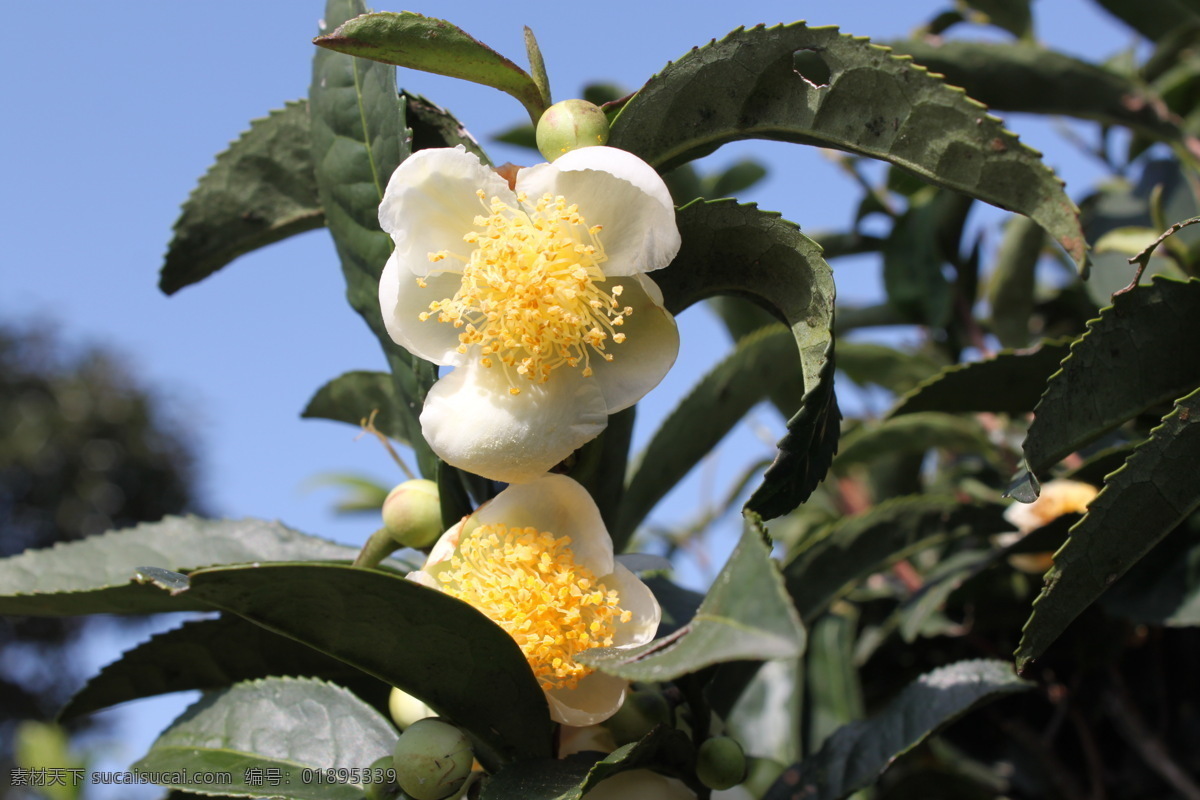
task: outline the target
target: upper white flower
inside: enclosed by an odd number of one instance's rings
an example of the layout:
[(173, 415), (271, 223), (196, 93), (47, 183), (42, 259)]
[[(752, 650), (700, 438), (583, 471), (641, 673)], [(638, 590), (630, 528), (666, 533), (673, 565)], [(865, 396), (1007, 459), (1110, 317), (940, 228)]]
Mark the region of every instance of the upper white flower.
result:
[(1007, 521), (1016, 526), (1022, 535), (1049, 523), (1066, 513), (1086, 513), (1088, 506), (1100, 491), (1093, 484), (1065, 479), (1055, 479), (1044, 484), (1038, 497), (1032, 504), (1014, 503), (1005, 509), (1004, 515)]
[(662, 610), (647, 586), (614, 558), (611, 539), (593, 500), (583, 486), (562, 475), (546, 475), (533, 482), (510, 486), (446, 532), (434, 547), (423, 569), (407, 577), (469, 603), (513, 636), (546, 694), (552, 719), (570, 726), (590, 726), (611, 717), (623, 703), (627, 681), (580, 664), (575, 657), (582, 651), (598, 646), (625, 648), (641, 645), (655, 637)]
[(521, 482), (535, 479), (605, 429), (608, 415), (633, 405), (661, 380), (676, 358), (679, 342), (675, 323), (656, 284), (642, 273), (669, 265), (681, 246), (668, 188), (651, 166), (626, 151), (597, 145), (572, 151), (552, 162), (518, 170), (514, 186), (461, 147), (416, 151), (392, 175), (379, 210), (380, 223), (396, 245), (382, 275), (379, 290), (383, 320), (392, 339), (415, 355), (455, 370), (432, 386), (421, 415), (422, 430), (433, 451), (450, 464), (498, 481)]

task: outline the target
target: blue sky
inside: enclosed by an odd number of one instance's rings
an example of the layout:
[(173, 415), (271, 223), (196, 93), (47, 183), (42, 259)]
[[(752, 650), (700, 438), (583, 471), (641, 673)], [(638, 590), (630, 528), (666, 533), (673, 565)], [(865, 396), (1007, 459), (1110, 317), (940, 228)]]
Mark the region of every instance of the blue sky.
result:
[[(376, 519), (334, 517), (334, 492), (304, 489), (321, 472), (354, 472), (392, 483), (402, 478), (378, 444), (342, 424), (299, 420), (298, 413), (321, 383), (347, 370), (383, 368), (379, 349), (366, 327), (344, 302), (340, 272), (326, 232), (312, 232), (242, 258), (205, 282), (167, 298), (156, 289), (157, 272), (180, 204), (216, 154), (254, 118), (306, 94), (320, 3), (276, 0), (103, 4), (76, 0), (58, 4), (47, 20), (12, 28), (0, 55), (6, 78), (0, 93), (6, 113), (0, 139), (5, 179), (0, 185), (0, 312), (6, 320), (34, 321), (57, 330), (68, 343), (109, 346), (170, 403), (172, 419), (197, 446), (205, 504), (215, 515), (276, 518), (307, 532), (358, 543), (376, 527)], [(668, 61), (740, 25), (807, 20), (878, 39), (900, 36), (952, 4), (947, 0), (847, 0), (823, 4), (753, 0), (695, 0), (684, 5), (623, 0), (574, 6), (560, 2), (485, 3), (474, 0), (443, 0), (416, 10), (448, 19), (518, 62), (523, 62), (522, 25), (533, 26), (542, 46), (556, 100), (574, 96), (586, 82), (605, 80), (635, 88)], [(854, 189), (819, 151), (775, 143), (738, 143), (703, 161), (711, 169), (754, 154), (772, 169), (769, 179), (744, 197), (814, 230), (845, 227), (852, 221)], [(454, 111), (498, 161), (531, 162), (531, 153), (490, 144), (489, 136), (525, 119), (517, 102), (491, 89), (401, 70), (400, 85)], [(729, 346), (703, 308), (681, 316), (684, 346), (678, 367), (643, 404), (635, 437), (643, 442), (682, 394)], [(1039, 35), (1054, 46), (1097, 60), (1131, 43), (1130, 37), (1085, 0), (1039, 0)], [(770, 454), (772, 447), (747, 428), (723, 446), (714, 463), (672, 495), (656, 516), (661, 521), (684, 521), (703, 505), (709, 484), (721, 485), (739, 464)], [(1046, 122), (1018, 117), (1007, 121), (1068, 180), (1068, 191), (1076, 195), (1098, 175)], [(879, 295), (872, 261), (835, 265), (841, 299), (864, 302)], [(94, 653), (98, 665), (116, 656), (119, 646), (106, 644)], [(762, 411), (758, 423), (778, 434), (779, 421)], [(691, 570), (692, 581), (702, 582), (711, 569)], [(122, 756), (127, 762), (141, 753), (133, 746)]]

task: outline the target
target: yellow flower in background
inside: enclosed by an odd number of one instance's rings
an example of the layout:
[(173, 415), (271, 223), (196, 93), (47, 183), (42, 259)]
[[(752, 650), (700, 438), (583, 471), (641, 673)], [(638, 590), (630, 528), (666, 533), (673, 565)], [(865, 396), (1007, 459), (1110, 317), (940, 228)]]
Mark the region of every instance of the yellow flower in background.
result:
[(1023, 534), (1045, 525), (1066, 513), (1085, 513), (1089, 504), (1097, 495), (1099, 490), (1091, 484), (1072, 480), (1058, 479), (1049, 481), (1042, 486), (1040, 495), (1032, 504), (1014, 503), (1007, 508), (1004, 513), (1006, 520), (1015, 526)]
[(546, 696), (553, 720), (572, 726), (592, 725), (608, 718), (622, 705), (627, 685), (625, 680), (598, 672), (576, 661), (578, 654), (594, 647), (634, 647), (652, 640), (661, 618), (660, 606), (644, 583), (614, 559), (611, 540), (594, 502), (584, 488), (566, 476), (547, 475), (535, 481), (509, 487), (445, 533), (433, 549), (423, 569), (410, 574), (409, 578), (468, 602), (511, 635), (522, 650)]
[(421, 415), (422, 430), (433, 451), (450, 464), (498, 481), (521, 482), (536, 479), (604, 429), (609, 415), (633, 405), (661, 380), (674, 362), (679, 346), (677, 329), (656, 284), (643, 273), (668, 265), (681, 247), (671, 196), (653, 168), (628, 152), (608, 147), (587, 147), (567, 153), (554, 162), (518, 170), (513, 185), (461, 147), (418, 151), (404, 161), (391, 177), (379, 210), (380, 224), (392, 237), (396, 247), (381, 276), (379, 295), (384, 323), (393, 340), (417, 356), (454, 370), (433, 385)]

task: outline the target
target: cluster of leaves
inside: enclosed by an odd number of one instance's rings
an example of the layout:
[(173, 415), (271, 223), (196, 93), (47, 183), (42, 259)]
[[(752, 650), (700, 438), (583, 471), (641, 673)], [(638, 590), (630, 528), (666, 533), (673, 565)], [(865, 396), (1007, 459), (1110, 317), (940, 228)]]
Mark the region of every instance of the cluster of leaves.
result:
[[(753, 467), (743, 537), (705, 597), (654, 578), (668, 621), (658, 640), (631, 652), (592, 651), (588, 663), (667, 696), (673, 719), (604, 757), (558, 760), (545, 700), (513, 640), (471, 607), (402, 578), (415, 565), (392, 558), (369, 570), (350, 566), (354, 551), (271, 523), (175, 518), (0, 562), (0, 612), (56, 616), (99, 612), (220, 611), (142, 644), (93, 679), (62, 712), (67, 719), (136, 697), (194, 688), (208, 692), (138, 763), (143, 769), (231, 771), (230, 796), (258, 796), (268, 790), (241, 777), (253, 766), (287, 775), (273, 796), (358, 799), (365, 785), (304, 782), (301, 770), (364, 769), (389, 751), (397, 735), (379, 712), (389, 685), (409, 691), (470, 733), (488, 778), (471, 790), (483, 798), (576, 798), (617, 771), (651, 766), (708, 795), (694, 773), (698, 746), (724, 728), (753, 756), (746, 790), (761, 798), (844, 798), (875, 782), (878, 797), (1196, 796), (1196, 709), (1197, 535), (1200, 531), (1200, 357), (1194, 352), (1200, 309), (1200, 265), (1187, 228), (1150, 253), (1158, 232), (1196, 214), (1196, 49), (1200, 44), (1200, 8), (1179, 0), (1187, 26), (1116, 0), (1102, 4), (1154, 43), (1150, 58), (1096, 65), (1036, 46), (1028, 4), (975, 1), (890, 50), (825, 27), (742, 28), (671, 63), (630, 97), (596, 87), (611, 121), (611, 142), (669, 173), (684, 247), (656, 277), (672, 313), (707, 299), (737, 342), (631, 460), (632, 410), (614, 416), (605, 433), (562, 466), (596, 498), (619, 550), (625, 549), (657, 502), (758, 402), (769, 400), (788, 421), (771, 465)], [(317, 391), (304, 415), (373, 425), (412, 449), (422, 474), (438, 483), (444, 520), (455, 521), (497, 488), (438, 461), (422, 438), (416, 416), (437, 371), (393, 344), (381, 323), (375, 288), (391, 245), (374, 220), (387, 175), (415, 149), (460, 145), (487, 156), (447, 111), (398, 89), (392, 64), (440, 72), (506, 90), (536, 119), (551, 99), (536, 43), (529, 33), (530, 74), (448, 23), (408, 13), (366, 15), (358, 0), (329, 0), (309, 96), (259, 120), (217, 160), (184, 208), (161, 277), (168, 293), (207, 277), (243, 253), (309, 228), (327, 226), (337, 247), (351, 305), (378, 336), (389, 371), (345, 373)], [(753, 165), (703, 179), (689, 163), (736, 139), (763, 138), (834, 149), (865, 190), (852, 229), (808, 236), (780, 216), (725, 197), (760, 177)], [(1050, 169), (982, 106), (1097, 121), (1101, 155), (1117, 179), (1075, 207)], [(1103, 488), (1085, 516), (1059, 519), (1009, 543), (1003, 492), (1032, 501), (1042, 480), (1065, 475)], [(887, 299), (875, 308), (836, 308), (832, 261), (849, 254), (878, 253)], [(843, 420), (834, 392), (835, 369), (853, 385), (880, 387), (898, 398), (889, 414)], [(976, 200), (1016, 212), (994, 254), (966, 222)], [(896, 324), (916, 326), (923, 344), (908, 351), (844, 336), (855, 329)], [(941, 41), (945, 29), (987, 18), (1017, 39), (985, 46)], [(1056, 259), (1067, 266), (1053, 286), (1039, 280), (1038, 263)], [(1111, 298), (1134, 275), (1125, 257), (1139, 256), (1146, 280)], [(707, 528), (712, 516), (671, 535), (677, 545)], [(1058, 550), (1043, 588), (1029, 571)], [(178, 793), (212, 789), (180, 782)]]

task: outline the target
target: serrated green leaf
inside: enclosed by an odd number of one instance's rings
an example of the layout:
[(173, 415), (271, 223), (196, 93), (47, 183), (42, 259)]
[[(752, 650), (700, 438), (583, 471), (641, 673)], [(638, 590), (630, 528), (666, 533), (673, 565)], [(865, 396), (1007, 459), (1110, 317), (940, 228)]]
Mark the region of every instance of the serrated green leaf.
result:
[[(707, 154), (726, 142), (749, 138), (766, 138), (839, 149), (888, 161), (929, 181), (1036, 219), (1082, 269), (1086, 263), (1086, 247), (1075, 208), (1052, 171), (982, 106), (913, 63), (863, 39), (839, 34), (836, 28), (810, 28), (800, 24), (736, 30), (723, 39), (694, 50), (662, 69), (625, 105), (613, 123), (609, 144), (633, 152), (663, 170)], [(828, 84), (817, 86), (800, 76), (793, 66), (797, 51), (818, 55), (830, 72)]]
[(868, 464), (876, 459), (902, 454), (917, 455), (934, 448), (985, 455), (991, 451), (991, 445), (982, 426), (972, 418), (937, 412), (923, 412), (887, 419), (878, 423), (860, 426), (843, 438), (840, 452), (835, 458), (831, 469), (840, 473), (855, 465)]
[(1055, 554), (1055, 562), (1026, 625), (1016, 656), (1018, 669), (1022, 671), (1065, 631), (1070, 622), (1200, 505), (1200, 388), (1176, 403), (1175, 408), (1128, 459), (1124, 467), (1107, 477), (1101, 493), (1091, 502), (1083, 519), (1073, 527), (1067, 543)]
[(949, 366), (939, 373), (925, 380), (902, 397), (890, 413), (890, 417), (930, 411), (957, 412), (989, 412), (1016, 415), (1032, 412), (1044, 392), (1047, 379), (1057, 371), (1068, 350), (1068, 340), (1047, 340), (1031, 350), (1004, 350), (985, 360)]
[(796, 341), (791, 332), (782, 326), (775, 326), (739, 340), (734, 351), (703, 377), (664, 421), (632, 465), (620, 512), (617, 535), (629, 535), (660, 500), (695, 467), (754, 406), (791, 376), (779, 365), (794, 363)]
[(396, 394), (395, 384), (390, 374), (370, 371), (352, 371), (344, 374), (322, 386), (311, 399), (301, 414), (302, 418), (318, 418), (343, 422), (358, 427), (373, 417), (374, 426), (390, 438), (406, 443), (405, 435), (409, 426), (400, 418), (402, 414), (416, 418), (420, 412), (420, 407), (403, 406)]
[(838, 368), (852, 381), (860, 386), (875, 385), (894, 393), (906, 392), (942, 369), (942, 364), (929, 355), (919, 352), (904, 351), (876, 343), (843, 340), (838, 342)]
[(1034, 304), (1034, 293), (1036, 285), (1036, 267), (1045, 242), (1045, 233), (1028, 218), (1017, 216), (1008, 221), (988, 284), (987, 294), (991, 312), (992, 329), (1004, 348), (1023, 348), (1029, 345), (1029, 326)]
[(1108, 613), (1124, 617), (1139, 623), (1177, 627), (1200, 626), (1200, 516), (1194, 515), (1168, 535), (1100, 597), (1099, 603)]
[(173, 517), (46, 548), (0, 560), (0, 613), (56, 616), (95, 613), (148, 613), (162, 611), (207, 610), (207, 604), (172, 600), (153, 588), (131, 583), (137, 569), (144, 566), (166, 567), (179, 573), (214, 564), (283, 561), (353, 561), (358, 549), (298, 532), (274, 522), (251, 519), (235, 520), (208, 520), (189, 516)]
[(307, 101), (293, 101), (266, 117), (251, 121), (251, 127), (218, 156), (184, 204), (161, 270), (159, 288), (168, 295), (205, 278), (243, 254), (324, 224), (324, 216), (317, 194), (313, 171)]
[(465, 149), (478, 157), (483, 164), (490, 164), (489, 159), (475, 139), (450, 112), (421, 96), (402, 91), (401, 94), (404, 100), (406, 121), (412, 132), (412, 151), (433, 148), (455, 147), (461, 144)]
[(1185, 137), (1177, 118), (1172, 118), (1156, 95), (1142, 83), (1097, 65), (1029, 43), (992, 43), (973, 40), (945, 40), (938, 44), (909, 39), (888, 43), (896, 52), (911, 55), (916, 63), (945, 76), (946, 83), (963, 88), (970, 97), (995, 110), (1067, 116), (1097, 121), (1107, 125), (1127, 127), (1161, 140), (1180, 141)]
[[(148, 753), (133, 765), (133, 770), (175, 778), (160, 785), (205, 794), (217, 789), (224, 795), (239, 797), (278, 797), (293, 800), (363, 800), (363, 783), (313, 780), (307, 770), (343, 769), (366, 770), (376, 760), (390, 753), (399, 735), (388, 720), (345, 689), (312, 679), (272, 678), (239, 684), (224, 691), (206, 695), (183, 714), (154, 743)], [(217, 785), (197, 782), (193, 776), (206, 772), (227, 773), (231, 781)], [(258, 781), (256, 775), (271, 777)]]
[(466, 603), (391, 573), (335, 565), (275, 565), (204, 569), (190, 574), (188, 588), (179, 592), (322, 651), (415, 696), (472, 733), (506, 759), (548, 756), (550, 752), (550, 722), (545, 698), (517, 644), (505, 631)]
[(1150, 407), (1175, 400), (1200, 385), (1200, 350), (1189, 344), (1200, 340), (1200, 279), (1181, 282), (1156, 277), (1152, 283), (1116, 297), (1113, 306), (1103, 310), (1099, 318), (1090, 322), (1084, 335), (1074, 342), (1060, 370), (1049, 381), (1023, 445), (1027, 464), (1039, 476), (1069, 454)]
[(548, 104), (532, 77), (511, 61), (449, 22), (406, 11), (364, 14), (342, 22), (333, 32), (314, 38), (314, 44), (329, 50), (386, 64), (420, 70), (478, 83), (503, 91), (522, 103), (535, 125)]
[(1017, 678), (1009, 664), (1001, 661), (973, 660), (959, 662), (924, 674), (908, 686), (879, 714), (869, 720), (852, 722), (836, 731), (815, 755), (789, 768), (764, 796), (764, 800), (837, 800), (873, 783), (895, 757), (911, 749), (940, 727), (986, 701), (1002, 695), (1030, 689), (1033, 685)]
[(223, 616), (218, 619), (188, 621), (178, 628), (153, 636), (105, 667), (77, 692), (59, 714), (59, 720), (68, 721), (100, 709), (141, 698), (187, 690), (217, 690), (243, 681), (284, 675), (316, 677), (350, 687), (372, 683), (384, 686), (353, 667), (300, 643), (278, 635), (235, 616)]
[(805, 631), (788, 598), (776, 564), (772, 558), (760, 522), (747, 513), (746, 524), (740, 541), (690, 622), (673, 634), (632, 649), (595, 648), (580, 655), (579, 660), (604, 672), (632, 680), (655, 681), (671, 680), (714, 664), (747, 659), (757, 660), (799, 657), (804, 651)]
[(941, 270), (948, 254), (944, 252), (941, 231), (944, 222), (958, 200), (953, 194), (926, 187), (911, 198), (909, 206), (894, 224), (883, 249), (883, 280), (888, 302), (910, 322), (941, 329), (949, 321), (952, 309), (952, 292), (950, 283)]
[(699, 300), (721, 294), (748, 296), (786, 321), (796, 341), (805, 390), (800, 409), (788, 422), (788, 434), (778, 443), (779, 453), (746, 506), (767, 519), (783, 515), (807, 498), (826, 471), (836, 445), (840, 417), (833, 391), (833, 314), (835, 293), (832, 272), (816, 244), (800, 233), (797, 226), (755, 206), (726, 201), (696, 201), (678, 210), (676, 219), (684, 241), (679, 254), (669, 267), (654, 273), (669, 310), (676, 314)]
[[(318, 192), (344, 273), (350, 305), (363, 317), (378, 339), (386, 355), (399, 401), (392, 413), (405, 430), (401, 439), (413, 447), (423, 476), (434, 478), (439, 464), (421, 435), (418, 418), (407, 410), (421, 407), (426, 392), (436, 379), (436, 367), (408, 353), (392, 341), (383, 324), (378, 298), (378, 280), (392, 249), (392, 239), (378, 227), (378, 207), (390, 175), (410, 152), (403, 105), (397, 91), (394, 68), (319, 48), (314, 57), (309, 101), (312, 121), (312, 148)], [(366, 12), (362, 0), (328, 0), (325, 12), (326, 24), (333, 26)]]
[(982, 536), (1010, 530), (1012, 526), (1003, 518), (1003, 505), (965, 504), (952, 497), (915, 496), (890, 499), (861, 514), (843, 519), (828, 528), (819, 536), (806, 540), (783, 570), (786, 584), (803, 621), (810, 622), (832, 601), (854, 584), (891, 563), (928, 547), (974, 534)]

